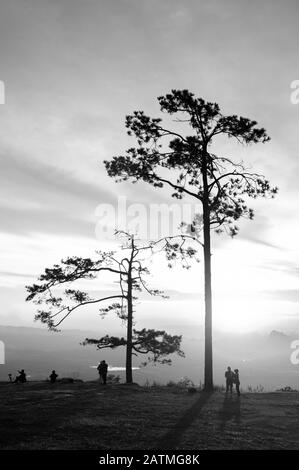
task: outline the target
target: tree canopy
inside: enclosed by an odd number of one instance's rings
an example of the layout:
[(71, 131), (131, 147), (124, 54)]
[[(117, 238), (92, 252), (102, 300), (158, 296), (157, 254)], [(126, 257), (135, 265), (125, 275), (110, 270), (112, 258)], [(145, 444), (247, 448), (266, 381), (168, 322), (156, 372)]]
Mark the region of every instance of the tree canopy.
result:
[(162, 118), (151, 118), (142, 111), (136, 111), (126, 117), (126, 125), (128, 134), (136, 138), (138, 146), (129, 148), (124, 155), (115, 156), (109, 161), (105, 161), (107, 173), (118, 181), (130, 180), (134, 182), (142, 180), (156, 187), (168, 186), (172, 191), (171, 196), (180, 200), (185, 196), (191, 196), (202, 202), (205, 198), (204, 178), (206, 174), (207, 182), (208, 203), (210, 214), (210, 227), (220, 232), (224, 229), (231, 235), (236, 235), (238, 230), (236, 221), (242, 217), (253, 218), (254, 212), (248, 205), (248, 197), (254, 199), (259, 196), (272, 197), (277, 193), (277, 187), (271, 187), (270, 183), (264, 176), (249, 170), (242, 161), (234, 162), (230, 156), (220, 156), (213, 153), (211, 147), (214, 139), (221, 134), (242, 144), (264, 143), (270, 140), (264, 128), (259, 128), (256, 121), (234, 115), (225, 116), (221, 112), (218, 104), (205, 101), (187, 90), (172, 90), (172, 92), (158, 98), (160, 109), (163, 113), (176, 116), (175, 123), (170, 127), (163, 124)]

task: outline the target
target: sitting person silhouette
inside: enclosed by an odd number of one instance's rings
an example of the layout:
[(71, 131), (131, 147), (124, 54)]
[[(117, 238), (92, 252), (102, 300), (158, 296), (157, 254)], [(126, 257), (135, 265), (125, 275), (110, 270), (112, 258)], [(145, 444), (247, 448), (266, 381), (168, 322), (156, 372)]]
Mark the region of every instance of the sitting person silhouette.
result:
[(55, 370), (53, 370), (49, 377), (50, 378), (50, 382), (53, 383), (55, 383), (58, 376), (58, 373), (57, 375)]
[(240, 395), (240, 386), (239, 371), (240, 370), (236, 369), (234, 371), (234, 382), (236, 385), (236, 390), (239, 397)]
[(98, 366), (97, 369), (99, 373), (100, 379), (105, 386), (106, 384), (108, 368), (108, 365), (105, 360), (102, 360)]
[(226, 383), (226, 393), (230, 391), (231, 394), (232, 392), (234, 376), (233, 371), (232, 373), (231, 367), (227, 367), (227, 369), (225, 373)]
[(17, 372), (20, 374), (16, 377), (15, 382), (16, 383), (23, 383), (27, 382), (26, 374), (23, 368), (22, 370)]

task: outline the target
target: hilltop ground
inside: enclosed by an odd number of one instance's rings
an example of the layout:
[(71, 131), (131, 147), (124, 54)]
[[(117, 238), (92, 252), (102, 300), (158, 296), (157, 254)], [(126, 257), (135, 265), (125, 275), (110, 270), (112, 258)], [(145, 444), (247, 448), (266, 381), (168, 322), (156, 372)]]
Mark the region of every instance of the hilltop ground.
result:
[(246, 393), (238, 399), (236, 395), (226, 397), (224, 393), (219, 392), (209, 395), (197, 392), (193, 394), (176, 387), (142, 387), (135, 385), (109, 385), (105, 387), (95, 382), (88, 383), (58, 384), (52, 385), (45, 383), (9, 384), (1, 384), (0, 389), (1, 417), (0, 440), (0, 449), (96, 449), (100, 450), (119, 449), (229, 449), (299, 449), (299, 393), (294, 392), (268, 393)]

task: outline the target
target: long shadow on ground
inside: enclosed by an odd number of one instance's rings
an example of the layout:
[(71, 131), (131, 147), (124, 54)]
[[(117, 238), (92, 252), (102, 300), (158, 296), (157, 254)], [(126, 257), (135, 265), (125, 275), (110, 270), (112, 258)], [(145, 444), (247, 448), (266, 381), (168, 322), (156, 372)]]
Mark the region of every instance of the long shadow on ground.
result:
[(178, 446), (184, 433), (190, 426), (198, 417), (202, 409), (209, 399), (213, 392), (201, 392), (199, 399), (195, 402), (179, 420), (172, 429), (165, 434), (159, 441), (157, 445), (157, 449), (167, 449), (169, 450), (176, 449)]
[(220, 427), (221, 431), (224, 431), (227, 423), (230, 421), (235, 421), (236, 424), (240, 424), (241, 411), (240, 410), (240, 396), (234, 397), (230, 394), (226, 394), (223, 403), (222, 408), (219, 413), (219, 416), (221, 420), (221, 424)]

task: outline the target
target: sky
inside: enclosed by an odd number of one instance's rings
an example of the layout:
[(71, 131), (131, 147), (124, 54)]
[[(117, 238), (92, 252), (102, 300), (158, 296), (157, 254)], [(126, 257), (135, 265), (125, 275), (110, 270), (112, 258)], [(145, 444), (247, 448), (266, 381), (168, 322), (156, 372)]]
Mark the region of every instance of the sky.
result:
[[(116, 208), (120, 197), (125, 197), (128, 205), (141, 204), (148, 209), (150, 204), (172, 203), (169, 192), (156, 190), (145, 184), (115, 183), (107, 174), (102, 161), (122, 153), (133, 144), (125, 133), (124, 116), (138, 108), (153, 116), (160, 116), (156, 97), (173, 89), (186, 88), (207, 100), (218, 102), (224, 114), (239, 114), (255, 120), (267, 130), (272, 140), (268, 144), (245, 148), (231, 142), (216, 142), (216, 150), (230, 153), (236, 160), (242, 158), (280, 189), (276, 200), (254, 201), (255, 221), (242, 221), (240, 235), (233, 240), (224, 236), (213, 238), (213, 272), (214, 324), (216, 329), (238, 333), (279, 329), (286, 332), (299, 331), (299, 300), (298, 277), (299, 271), (298, 140), (299, 106), (291, 102), (291, 83), (299, 78), (298, 60), (298, 1), (186, 0), (85, 0), (11, 0), (0, 4), (0, 79), (5, 83), (5, 104), (0, 105), (0, 212), (0, 291), (1, 299), (0, 324), (32, 326), (35, 307), (25, 302), (25, 285), (33, 283), (43, 270), (68, 255), (91, 256), (95, 250), (116, 245), (97, 233), (99, 221), (98, 205), (109, 204)], [(170, 271), (162, 259), (152, 262), (151, 284), (169, 293), (169, 300), (142, 298), (137, 307), (137, 325), (148, 327), (164, 327), (173, 332), (185, 331), (191, 334), (203, 325), (203, 263), (195, 264), (188, 272), (177, 266)], [(97, 310), (91, 309), (75, 315), (66, 322), (65, 328), (112, 328), (116, 320), (100, 320)], [(99, 291), (111, 291), (116, 288), (111, 279), (104, 278), (99, 281)]]

